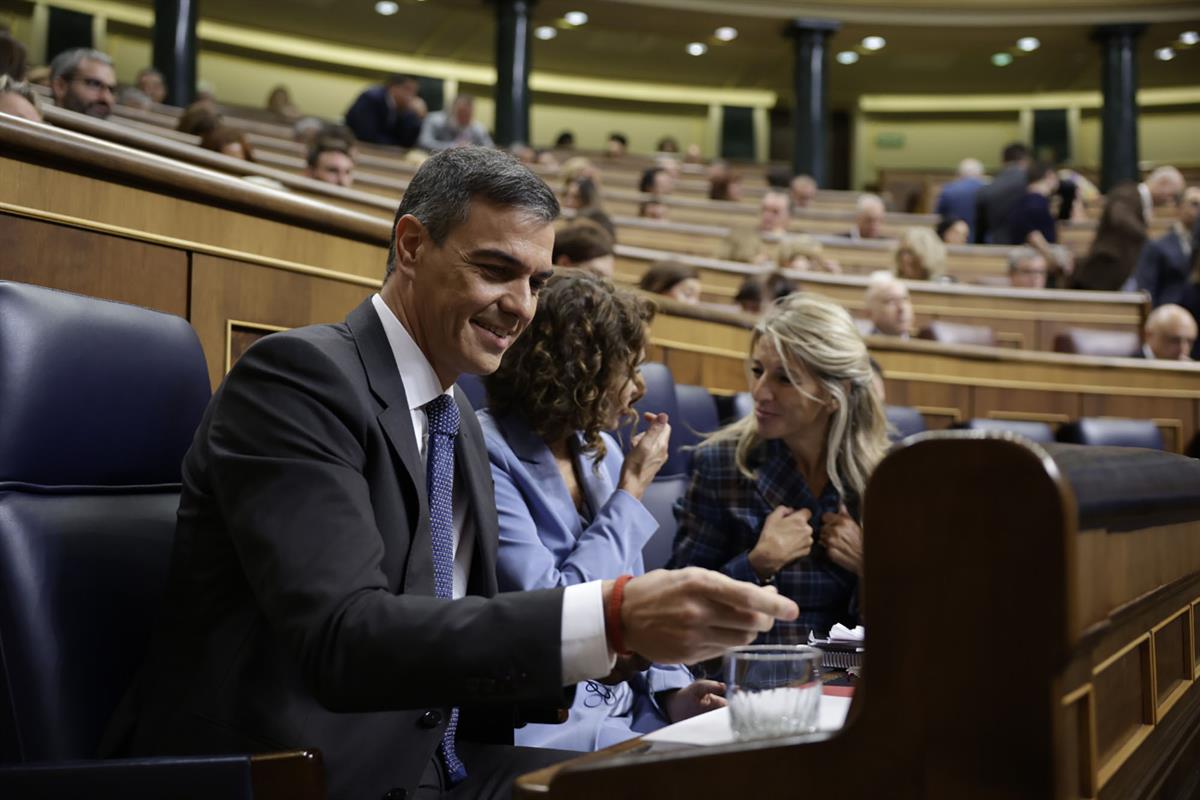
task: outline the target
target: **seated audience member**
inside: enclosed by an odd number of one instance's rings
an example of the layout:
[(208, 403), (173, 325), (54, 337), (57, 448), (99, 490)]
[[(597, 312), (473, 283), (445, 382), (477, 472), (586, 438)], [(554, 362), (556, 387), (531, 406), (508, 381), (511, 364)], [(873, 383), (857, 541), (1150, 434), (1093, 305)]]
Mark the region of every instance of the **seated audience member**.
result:
[(747, 276), (742, 282), (734, 296), (734, 302), (742, 312), (756, 315), (762, 313), (764, 305), (764, 288), (762, 280), (756, 276)]
[(786, 235), (788, 225), (790, 221), (790, 202), (787, 194), (777, 190), (768, 190), (762, 197), (760, 204), (760, 215), (759, 230), (760, 234), (768, 234), (778, 236)]
[(228, 156), (250, 162), (254, 162), (253, 152), (243, 132), (226, 126), (219, 126), (201, 137), (200, 147), (218, 152)]
[(867, 193), (859, 196), (856, 205), (856, 213), (855, 226), (845, 235), (852, 239), (875, 239), (884, 238), (882, 228), (886, 210), (883, 200), (877, 195)]
[(1034, 162), (1026, 172), (1027, 187), (1025, 192), (1012, 207), (1008, 220), (1008, 241), (1016, 245), (1026, 244), (1043, 251), (1048, 244), (1057, 243), (1057, 229), (1048, 198), (1057, 191), (1059, 180), (1054, 167), (1044, 162)]
[(728, 173), (710, 180), (709, 199), (723, 201), (738, 201), (742, 200), (741, 181), (741, 176), (735, 173)]
[(786, 191), (790, 191), (790, 184), (793, 178), (790, 168), (781, 164), (776, 164), (768, 167), (766, 173), (766, 179), (768, 187), (782, 189)]
[(668, 219), (669, 211), (669, 206), (656, 197), (641, 202), (639, 205), (638, 217), (642, 218), (664, 220)]
[(455, 99), (448, 110), (432, 112), (425, 117), (418, 140), (417, 146), (431, 153), (457, 146), (475, 146), (492, 147), (494, 142), (481, 123), (473, 119), (474, 109), (474, 97), (468, 94), (460, 94)]
[(1138, 356), (1148, 359), (1192, 361), (1192, 351), (1197, 339), (1197, 321), (1188, 310), (1176, 304), (1164, 304), (1153, 310), (1147, 319), (1144, 329), (1144, 344)]
[(289, 89), (283, 85), (278, 85), (272, 89), (268, 96), (266, 108), (282, 120), (290, 123), (299, 119), (303, 115), (292, 101)]
[(145, 67), (137, 73), (134, 85), (140, 91), (154, 104), (164, 104), (167, 99), (167, 90), (162, 73), (153, 67)]
[(1200, 187), (1188, 187), (1178, 202), (1178, 218), (1163, 237), (1147, 242), (1140, 254), (1135, 274), (1136, 287), (1150, 293), (1152, 305), (1156, 307), (1168, 303), (1181, 303), (1184, 298), (1191, 269), (1193, 230), (1200, 218)]
[(878, 271), (870, 274), (864, 298), (865, 309), (873, 327), (870, 333), (874, 335), (895, 336), (906, 339), (910, 337), (914, 320), (914, 314), (908, 287), (891, 273), (884, 271)]
[(710, 163), (706, 171), (707, 176), (710, 183), (715, 180), (726, 177), (732, 173), (732, 169), (728, 162), (723, 159), (717, 158)]
[[(555, 588), (643, 573), (642, 548), (659, 526), (639, 500), (667, 458), (670, 427), (666, 415), (647, 416), (648, 427), (624, 459), (617, 441), (606, 432), (634, 415), (630, 407), (641, 391), (637, 367), (646, 346), (646, 325), (652, 316), (651, 304), (590, 275), (557, 276), (540, 295), (538, 311), (525, 333), (513, 344), (496, 372), (486, 378), (488, 410), (479, 414), (494, 479), (500, 542), (497, 554), (498, 589), (502, 592)], [(515, 731), (515, 744), (585, 751), (597, 750), (723, 705), (721, 683), (694, 680), (685, 667), (652, 665), (635, 655), (621, 659), (619, 675), (579, 684), (565, 724), (530, 724)]]
[(944, 277), (946, 262), (946, 247), (931, 229), (922, 227), (909, 227), (902, 233), (895, 252), (895, 270), (898, 277), (905, 280), (935, 280)]
[(199, 101), (187, 107), (180, 116), (176, 127), (177, 131), (201, 137), (205, 136), (220, 127), (222, 123), (221, 115), (217, 112), (213, 103), (206, 101)]
[(319, 140), (309, 151), (305, 173), (308, 178), (348, 188), (353, 185), (355, 163), (350, 146), (342, 139), (327, 138)]
[(1009, 217), (1013, 208), (1025, 193), (1028, 182), (1026, 173), (1029, 165), (1029, 152), (1024, 144), (1018, 142), (1007, 145), (1002, 152), (1002, 168), (992, 181), (979, 189), (976, 196), (975, 223), (973, 227), (976, 243), (1009, 244), (1023, 244), (1024, 242), (1009, 241)]
[(754, 413), (710, 436), (693, 454), (693, 478), (681, 507), (671, 567), (702, 566), (754, 584), (773, 584), (801, 607), (795, 623), (780, 623), (758, 639), (765, 644), (805, 644), (810, 633), (823, 637), (836, 622), (853, 626), (857, 621), (858, 584), (862, 569), (861, 499), (870, 474), (888, 447), (885, 411), (876, 393), (867, 348), (847, 310), (827, 298), (802, 293), (789, 296), (771, 307), (753, 331), (749, 359)]
[(971, 240), (976, 216), (976, 203), (978, 192), (985, 184), (983, 177), (983, 165), (977, 158), (965, 158), (959, 164), (956, 179), (943, 186), (936, 202), (934, 211), (944, 219), (952, 218), (963, 221), (967, 232), (963, 240), (954, 242), (960, 244)]
[(0, 114), (6, 114), (27, 119), (36, 122), (42, 122), (43, 118), (40, 112), (40, 102), (36, 93), (27, 83), (16, 81), (6, 74), (0, 74)]
[(559, 175), (563, 182), (564, 190), (574, 181), (584, 178), (590, 179), (598, 186), (602, 183), (599, 169), (587, 158), (583, 156), (574, 156), (569, 158), (562, 164)]
[(693, 266), (674, 261), (660, 261), (651, 265), (642, 276), (639, 282), (639, 288), (644, 291), (669, 297), (680, 302), (691, 304), (699, 304), (702, 290), (699, 270)]
[(613, 240), (605, 230), (593, 222), (580, 220), (556, 231), (552, 254), (553, 265), (587, 270), (607, 278), (612, 278), (615, 265)]
[(743, 229), (733, 229), (720, 243), (717, 250), (716, 257), (723, 260), (755, 264), (770, 263), (771, 257), (765, 247), (760, 234), (757, 230)]
[(418, 94), (419, 83), (415, 77), (404, 75), (391, 75), (384, 84), (371, 87), (360, 94), (345, 114), (345, 121), (360, 141), (403, 147), (414, 147), (422, 130), (422, 121), (426, 113), (426, 107)]
[(790, 198), (793, 209), (809, 208), (815, 200), (818, 190), (818, 186), (814, 178), (805, 174), (795, 175), (790, 184)]
[(609, 215), (600, 208), (596, 206), (591, 206), (579, 210), (576, 215), (576, 220), (587, 220), (597, 225), (607, 232), (615, 244), (617, 241), (617, 232), (615, 224)]
[(614, 132), (609, 134), (608, 138), (606, 142), (605, 155), (611, 158), (618, 158), (627, 154), (628, 140), (624, 134)]
[(790, 269), (803, 271), (824, 272), (834, 274), (841, 274), (839, 261), (825, 256), (822, 244), (809, 234), (789, 234), (779, 241), (777, 253), (777, 262), (780, 269)]
[(679, 147), (678, 142), (673, 136), (665, 136), (659, 140), (656, 146), (656, 151), (660, 153), (668, 153), (675, 154), (679, 152)]
[(1133, 288), (1133, 274), (1147, 237), (1147, 228), (1142, 206), (1135, 186), (1131, 182), (1114, 187), (1108, 194), (1093, 240), (1086, 255), (1079, 261), (1071, 280), (1071, 287), (1081, 289), (1113, 291)]
[(1038, 289), (1045, 288), (1047, 284), (1048, 264), (1044, 256), (1034, 248), (1027, 246), (1020, 246), (1010, 250), (1007, 257), (1008, 273), (1010, 282), (1013, 287)]
[(578, 210), (601, 206), (598, 188), (591, 178), (583, 177), (572, 180), (567, 186), (563, 194), (562, 205), (563, 209), (571, 209)]
[(553, 150), (546, 149), (537, 152), (534, 163), (549, 170), (557, 170), (559, 166), (558, 158)]
[(700, 145), (693, 143), (686, 146), (683, 158), (683, 162), (687, 164), (702, 164), (703, 160), (702, 151)]
[(59, 53), (50, 64), (51, 88), (56, 105), (68, 110), (104, 119), (111, 114), (117, 88), (115, 72), (111, 58), (106, 54), (97, 50), (85, 48), (76, 48)]
[(1154, 169), (1144, 181), (1138, 184), (1137, 188), (1145, 219), (1149, 220), (1154, 216), (1156, 208), (1168, 205), (1178, 199), (1186, 187), (1186, 182), (1180, 170), (1173, 166), (1165, 165)]
[(152, 101), (145, 94), (135, 87), (131, 86), (120, 88), (115, 102), (119, 105), (144, 110), (150, 110), (154, 107)]
[(575, 145), (575, 138), (573, 132), (567, 130), (563, 130), (556, 136), (553, 149), (566, 150), (574, 149)]
[(639, 182), (639, 191), (657, 196), (669, 195), (674, 189), (674, 180), (667, 170), (658, 166), (647, 169), (643, 172)]
[(938, 223), (935, 229), (936, 234), (946, 245), (965, 245), (971, 241), (970, 230), (966, 221), (955, 217), (943, 217)]
[[(326, 128), (325, 123), (317, 117), (309, 116), (304, 116), (294, 122), (292, 129), (293, 140), (304, 145), (309, 149), (320, 138), (324, 135)], [(353, 137), (352, 130), (349, 135)]]
[(27, 51), (23, 44), (6, 32), (0, 32), (0, 76), (8, 76), (14, 83), (26, 80), (27, 62)]

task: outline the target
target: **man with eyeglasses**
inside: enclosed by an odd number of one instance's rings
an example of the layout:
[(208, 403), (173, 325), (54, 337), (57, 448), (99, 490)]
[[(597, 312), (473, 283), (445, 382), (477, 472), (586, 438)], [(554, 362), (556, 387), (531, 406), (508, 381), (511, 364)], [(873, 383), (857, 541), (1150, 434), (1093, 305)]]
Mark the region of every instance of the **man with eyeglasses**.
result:
[(97, 49), (77, 48), (59, 54), (51, 63), (51, 87), (56, 105), (65, 109), (104, 119), (111, 115), (117, 83), (112, 58)]

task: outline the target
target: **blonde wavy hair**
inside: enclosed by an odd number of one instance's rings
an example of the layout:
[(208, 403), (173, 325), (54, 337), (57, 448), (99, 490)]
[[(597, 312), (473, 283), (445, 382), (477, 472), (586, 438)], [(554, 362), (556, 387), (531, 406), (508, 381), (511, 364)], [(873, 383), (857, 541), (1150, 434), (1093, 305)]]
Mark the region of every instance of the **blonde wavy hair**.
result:
[[(826, 472), (831, 483), (844, 498), (849, 492), (861, 497), (871, 473), (888, 448), (886, 415), (882, 403), (872, 387), (872, 370), (867, 348), (849, 313), (831, 299), (811, 293), (798, 293), (782, 298), (773, 305), (755, 327), (751, 339), (751, 352), (764, 337), (776, 351), (792, 383), (798, 387), (801, 381), (800, 369), (807, 370), (821, 386), (824, 397), (809, 397), (816, 402), (834, 401), (835, 409), (830, 420), (826, 448)], [(748, 416), (714, 433), (704, 442), (736, 441), (736, 464), (742, 474), (752, 479), (756, 476), (750, 465), (750, 455), (764, 441), (759, 436), (754, 415)]]
[(947, 257), (945, 245), (932, 229), (920, 227), (909, 227), (903, 233), (896, 248), (896, 274), (900, 277), (911, 279), (907, 276), (900, 275), (899, 254), (900, 250), (908, 250), (918, 263), (918, 270), (924, 271), (924, 276), (917, 279), (934, 280), (945, 274)]

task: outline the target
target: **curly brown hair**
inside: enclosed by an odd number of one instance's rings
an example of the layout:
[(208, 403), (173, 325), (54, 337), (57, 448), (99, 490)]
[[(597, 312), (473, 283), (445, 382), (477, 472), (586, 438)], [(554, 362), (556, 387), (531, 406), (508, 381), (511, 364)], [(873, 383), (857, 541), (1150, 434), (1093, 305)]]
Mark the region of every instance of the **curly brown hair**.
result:
[(643, 389), (636, 371), (646, 342), (646, 329), (656, 310), (651, 302), (588, 273), (557, 274), (541, 293), (535, 318), (505, 355), (498, 370), (485, 378), (489, 410), (498, 416), (518, 415), (546, 442), (556, 442), (578, 430), (582, 434), (585, 450), (593, 454), (597, 466), (607, 453), (601, 435), (613, 417), (617, 395), (613, 389), (631, 377), (638, 382), (638, 397)]

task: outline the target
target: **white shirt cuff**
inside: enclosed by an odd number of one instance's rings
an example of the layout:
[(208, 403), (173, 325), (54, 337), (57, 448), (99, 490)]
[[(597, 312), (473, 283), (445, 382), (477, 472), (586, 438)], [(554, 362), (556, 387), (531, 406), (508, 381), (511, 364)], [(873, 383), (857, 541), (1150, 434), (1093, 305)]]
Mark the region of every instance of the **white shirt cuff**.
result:
[(593, 581), (569, 586), (564, 589), (561, 628), (562, 680), (565, 687), (581, 681), (605, 676), (612, 670), (616, 659), (609, 651), (606, 638), (602, 588), (602, 581)]

